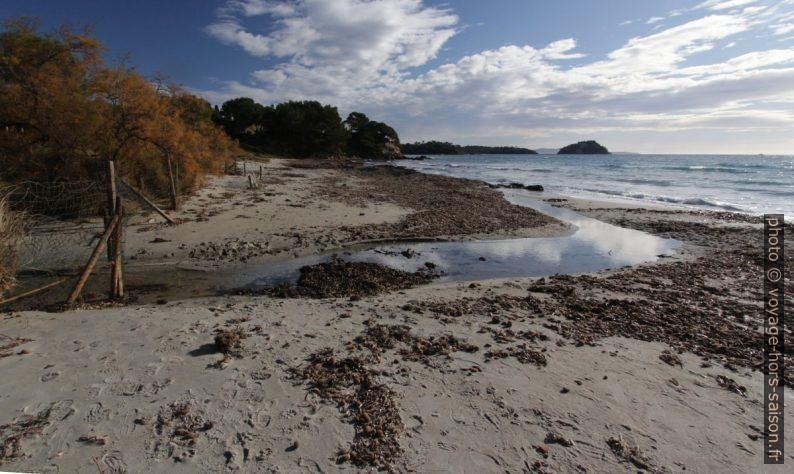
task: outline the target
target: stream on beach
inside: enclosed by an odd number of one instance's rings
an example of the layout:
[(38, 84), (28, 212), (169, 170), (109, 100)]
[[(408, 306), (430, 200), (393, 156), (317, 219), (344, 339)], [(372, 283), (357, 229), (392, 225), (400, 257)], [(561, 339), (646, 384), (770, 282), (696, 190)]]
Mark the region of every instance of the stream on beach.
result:
[[(350, 247), (344, 251), (334, 252), (342, 259), (357, 262), (373, 262), (409, 272), (417, 271), (430, 262), (444, 274), (436, 281), (448, 282), (503, 278), (537, 277), (558, 274), (583, 273), (635, 265), (670, 256), (681, 244), (679, 240), (661, 238), (641, 231), (621, 228), (533, 198), (524, 190), (504, 190), (505, 196), (512, 203), (530, 207), (574, 225), (575, 229), (570, 235), (550, 237), (500, 239), (496, 240), (411, 242)], [(240, 287), (255, 291), (285, 283), (295, 283), (301, 267), (328, 261), (334, 253), (330, 253), (240, 269), (235, 275)]]
[[(138, 303), (152, 303), (196, 297), (220, 295), (240, 291), (256, 292), (285, 283), (294, 283), (300, 274), (300, 267), (329, 261), (335, 256), (352, 262), (372, 262), (411, 272), (424, 268), (429, 261), (442, 276), (434, 281), (449, 282), (504, 278), (538, 277), (547, 275), (581, 273), (632, 266), (670, 256), (681, 244), (679, 240), (661, 238), (641, 231), (621, 228), (539, 200), (537, 194), (521, 190), (503, 190), (506, 199), (515, 204), (527, 206), (571, 224), (576, 228), (568, 235), (549, 237), (464, 241), (434, 241), (361, 244), (326, 253), (219, 270), (207, 270), (160, 264), (129, 265), (125, 267), (125, 280)], [(39, 306), (64, 301), (69, 285), (64, 285), (47, 293), (37, 301), (30, 299), (25, 304)], [(88, 296), (105, 294), (108, 276), (98, 272), (89, 281), (84, 293)], [(27, 278), (21, 282), (26, 288), (48, 283), (45, 276)]]

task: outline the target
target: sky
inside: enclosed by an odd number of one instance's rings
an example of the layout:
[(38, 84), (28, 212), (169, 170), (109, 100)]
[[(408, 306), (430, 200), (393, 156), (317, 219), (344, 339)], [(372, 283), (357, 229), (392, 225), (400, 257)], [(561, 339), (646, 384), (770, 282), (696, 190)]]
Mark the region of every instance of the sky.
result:
[(467, 0), (453, 1), (417, 0), (146, 0), (130, 1), (0, 0), (0, 18), (35, 16), (43, 33), (65, 22), (75, 26), (88, 24), (107, 48), (108, 61), (126, 60), (147, 76), (162, 74), (216, 104), (235, 97), (251, 97), (263, 104), (312, 99), (337, 106), (343, 118), (354, 109), (395, 127), (403, 142), (434, 139), (464, 144), (527, 146), (531, 148), (556, 148), (582, 140), (595, 139), (612, 150), (651, 153), (745, 153), (794, 154), (794, 0)]

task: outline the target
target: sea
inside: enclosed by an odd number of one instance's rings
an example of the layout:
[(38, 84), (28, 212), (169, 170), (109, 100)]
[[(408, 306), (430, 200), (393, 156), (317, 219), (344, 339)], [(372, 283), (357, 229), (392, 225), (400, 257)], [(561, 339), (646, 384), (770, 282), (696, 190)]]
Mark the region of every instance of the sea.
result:
[(546, 191), (572, 197), (632, 203), (665, 204), (676, 207), (738, 212), (756, 215), (765, 214), (783, 214), (790, 218), (794, 217), (794, 156), (776, 155), (682, 155), (626, 154), (598, 155), (434, 155), (425, 160), (401, 160), (399, 164), (422, 172), (483, 180), (493, 184), (519, 183), (525, 185), (541, 184)]

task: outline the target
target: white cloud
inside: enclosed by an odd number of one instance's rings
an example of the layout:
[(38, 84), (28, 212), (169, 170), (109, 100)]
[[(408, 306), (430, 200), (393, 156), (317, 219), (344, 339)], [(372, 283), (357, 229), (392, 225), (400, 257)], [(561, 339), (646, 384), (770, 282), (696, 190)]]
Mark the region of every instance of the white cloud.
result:
[(650, 17), (646, 22), (646, 24), (652, 24), (660, 22), (666, 19), (664, 18), (666, 17)]
[(366, 60), (374, 62), (377, 67), (384, 67), (389, 61), (400, 67), (421, 65), (436, 55), (441, 45), (453, 35), (458, 18), (447, 10), (423, 7), (420, 0), (337, 0), (330, 2), (323, 0), (304, 0), (288, 5), (252, 0), (245, 2), (234, 2), (221, 10), (225, 13), (241, 9), (246, 16), (278, 12), (274, 31), (264, 35), (249, 32), (242, 24), (239, 18), (225, 16), (205, 29), (208, 33), (226, 43), (237, 45), (252, 54), (259, 56), (292, 57), (302, 64), (313, 65), (331, 62)]
[(794, 48), (790, 49), (779, 49), (748, 53), (730, 59), (722, 63), (688, 67), (677, 69), (673, 74), (687, 76), (715, 76), (725, 74), (737, 74), (743, 72), (758, 70), (771, 66), (787, 64), (794, 62)]
[[(472, 54), (416, 74), (411, 68), (428, 64), (457, 31), (458, 19), (450, 10), (426, 7), (420, 0), (335, 0), (299, 0), (288, 4), (292, 9), (279, 9), (279, 3), (256, 0), (227, 3), (207, 32), (221, 41), (242, 48), (254, 56), (280, 60), (274, 67), (253, 71), (250, 82), (230, 81), (205, 96), (217, 102), (236, 96), (248, 96), (265, 103), (291, 99), (312, 98), (339, 106), (343, 111), (360, 110), (389, 122), (410, 139), (492, 136), (534, 137), (601, 131), (635, 130), (662, 131), (701, 129), (791, 129), (794, 125), (794, 113), (780, 109), (794, 110), (794, 47), (754, 51), (715, 63), (703, 62), (702, 55), (726, 41), (729, 49), (741, 41), (736, 35), (753, 31), (768, 31), (771, 25), (783, 26), (779, 15), (772, 17), (759, 8), (729, 9), (755, 2), (739, 0), (703, 2), (698, 8), (709, 10), (707, 15), (628, 40), (602, 58), (585, 62), (574, 38), (561, 39), (545, 46), (509, 45)], [(274, 25), (270, 31), (258, 32), (245, 24), (247, 16), (270, 15)]]
[(724, 10), (742, 6), (754, 3), (757, 3), (758, 0), (708, 0), (700, 4), (695, 7), (697, 9), (705, 8), (716, 11), (720, 10)]
[(295, 6), (289, 3), (266, 0), (231, 0), (218, 10), (221, 16), (235, 17), (238, 14), (248, 17), (257, 16), (267, 14), (275, 16), (289, 16), (295, 14)]
[(775, 35), (783, 35), (791, 32), (794, 31), (794, 23), (785, 23), (783, 24), (774, 25), (773, 27), (773, 31)]
[[(446, 9), (426, 7), (418, 0), (303, 0), (287, 3), (257, 0), (227, 2), (219, 11), (219, 20), (204, 29), (207, 33), (225, 43), (237, 46), (254, 56), (286, 59), (273, 69), (253, 72), (252, 76), (274, 99), (299, 97), (312, 90), (318, 98), (339, 96), (343, 99), (357, 94), (359, 88), (396, 81), (406, 69), (422, 65), (436, 57), (443, 44), (456, 33), (457, 17)], [(261, 34), (251, 31), (245, 26), (243, 17), (264, 14), (274, 15), (272, 31)]]
[(618, 76), (628, 72), (632, 76), (657, 72), (666, 72), (692, 55), (712, 49), (715, 41), (747, 30), (750, 26), (745, 18), (731, 15), (712, 15), (676, 26), (648, 36), (631, 38), (624, 46), (608, 54), (607, 59), (587, 66), (586, 70), (591, 73)]
[(576, 41), (571, 38), (557, 41), (550, 44), (546, 47), (540, 50), (540, 54), (544, 56), (545, 58), (553, 60), (572, 59), (582, 58), (586, 56), (585, 54), (577, 53), (568, 52), (576, 48)]

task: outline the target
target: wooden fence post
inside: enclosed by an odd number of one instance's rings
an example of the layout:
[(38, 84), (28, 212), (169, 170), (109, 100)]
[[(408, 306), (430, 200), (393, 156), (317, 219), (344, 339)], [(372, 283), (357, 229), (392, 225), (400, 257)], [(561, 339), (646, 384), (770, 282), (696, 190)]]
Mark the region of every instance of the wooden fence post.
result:
[(123, 179), (119, 179), (120, 182), (148, 205), (159, 214), (168, 222), (171, 224), (176, 224), (176, 222), (170, 217), (159, 207), (153, 202), (145, 196), (142, 192), (131, 185), (124, 180)]
[(167, 163), (169, 178), (170, 190), (172, 209), (177, 211), (178, 207), (178, 199), (174, 174), (173, 164), (172, 163), (171, 154), (167, 152)]
[(119, 220), (113, 235), (114, 257), (111, 286), (113, 299), (118, 299), (123, 298), (124, 294), (123, 275), (122, 249), (123, 243), (123, 215), (122, 200), (118, 196), (116, 204), (116, 214)]
[(179, 201), (179, 195), (181, 187), (180, 182), (180, 161), (178, 158), (175, 163), (175, 171), (174, 175), (175, 185), (175, 189), (177, 193), (177, 201)]
[(41, 292), (48, 289), (61, 284), (67, 279), (63, 278), (56, 281), (43, 286), (1, 301), (0, 300), (0, 305), (13, 302)]
[(73, 305), (78, 297), (82, 289), (96, 264), (100, 254), (104, 249), (112, 233), (119, 222), (120, 216), (117, 214), (112, 218), (91, 256), (76, 284), (69, 296), (67, 300), (67, 305)]
[(261, 164), (259, 167), (259, 179), (261, 180), (263, 177), (263, 167)]
[[(113, 216), (116, 203), (117, 192), (115, 174), (115, 165), (113, 160), (108, 160), (107, 179), (107, 199), (105, 216), (105, 225), (107, 226)], [(113, 248), (113, 241), (108, 245), (107, 254), (107, 260), (112, 261), (114, 253)]]

